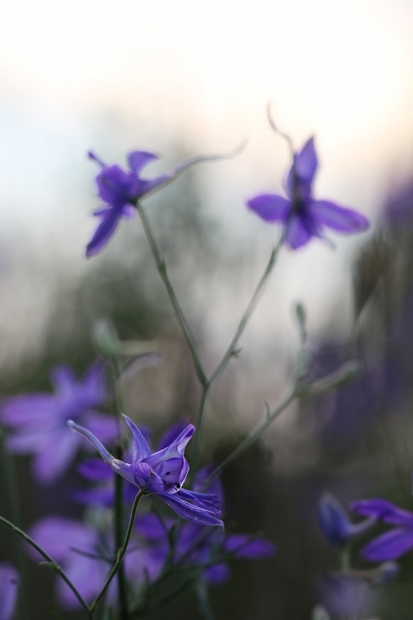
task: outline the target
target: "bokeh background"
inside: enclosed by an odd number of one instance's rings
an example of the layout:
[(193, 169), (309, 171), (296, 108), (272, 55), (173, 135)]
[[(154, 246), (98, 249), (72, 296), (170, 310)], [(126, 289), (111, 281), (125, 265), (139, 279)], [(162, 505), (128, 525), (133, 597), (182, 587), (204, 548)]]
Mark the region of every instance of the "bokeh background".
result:
[[(127, 150), (135, 148), (158, 152), (163, 158), (147, 170), (154, 173), (193, 153), (226, 153), (248, 137), (248, 146), (236, 159), (203, 164), (145, 202), (179, 296), (197, 334), (210, 370), (218, 361), (265, 266), (278, 232), (246, 210), (245, 199), (259, 192), (280, 190), (288, 159), (287, 144), (270, 130), (264, 109), (271, 100), (274, 119), (298, 147), (314, 133), (321, 163), (315, 193), (359, 210), (372, 219), (372, 231), (354, 238), (334, 238), (336, 251), (316, 240), (298, 253), (284, 251), (264, 297), (241, 341), (242, 353), (221, 378), (210, 403), (204, 457), (219, 462), (262, 414), (264, 400), (274, 405), (285, 387), (299, 343), (291, 308), (298, 299), (306, 306), (314, 376), (321, 376), (349, 358), (361, 359), (363, 371), (353, 386), (291, 407), (254, 449), (224, 472), (229, 518), (244, 531), (262, 531), (279, 549), (276, 561), (235, 565), (231, 584), (211, 592), (217, 618), (305, 620), (324, 595), (323, 576), (338, 565), (318, 531), (316, 514), (319, 495), (328, 489), (343, 501), (381, 495), (411, 509), (410, 474), (413, 464), (411, 409), (413, 398), (412, 252), (413, 232), (413, 4), (408, 0), (283, 0), (244, 2), (139, 0), (51, 2), (5, 1), (0, 24), (0, 342), (0, 382), (2, 395), (49, 389), (48, 374), (52, 364), (66, 362), (82, 373), (96, 356), (89, 336), (93, 323), (109, 317), (122, 337), (154, 341), (165, 357), (161, 370), (145, 372), (128, 385), (127, 406), (137, 422), (153, 424), (157, 432), (181, 415), (191, 420), (200, 394), (188, 354), (137, 221), (122, 226), (105, 252), (87, 262), (83, 251), (94, 225), (89, 213), (96, 205), (93, 180), (96, 169), (84, 156), (91, 147), (109, 162), (123, 161)], [(43, 513), (81, 514), (67, 499), (70, 476), (46, 492), (29, 478), (29, 459), (17, 459), (25, 527)], [(413, 563), (406, 556), (400, 580), (372, 596), (374, 610), (383, 618), (411, 620)], [(49, 618), (53, 576), (31, 565), (33, 620)], [(160, 618), (200, 618), (194, 600), (188, 595), (169, 607)], [(3, 534), (1, 559), (12, 559), (14, 550), (8, 533)], [(1, 495), (2, 514), (10, 508)]]

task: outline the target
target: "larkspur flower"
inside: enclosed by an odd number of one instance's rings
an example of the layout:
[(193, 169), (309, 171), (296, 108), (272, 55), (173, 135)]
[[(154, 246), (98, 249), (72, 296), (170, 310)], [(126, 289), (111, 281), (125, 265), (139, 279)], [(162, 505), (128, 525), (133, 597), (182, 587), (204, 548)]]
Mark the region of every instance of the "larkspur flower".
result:
[(318, 516), (320, 528), (327, 541), (333, 546), (339, 548), (344, 547), (351, 538), (371, 527), (376, 520), (375, 516), (371, 515), (365, 520), (356, 524), (352, 523), (339, 501), (331, 493), (326, 493), (322, 495), (319, 504), (319, 511)]
[(18, 574), (15, 568), (11, 565), (7, 563), (0, 563), (0, 620), (11, 620), (14, 614), (17, 598), (19, 582)]
[(362, 215), (351, 209), (342, 207), (328, 200), (315, 200), (312, 195), (312, 185), (318, 165), (313, 136), (304, 145), (300, 151), (293, 154), (293, 163), (286, 176), (285, 187), (288, 198), (275, 194), (261, 194), (247, 201), (248, 207), (264, 220), (270, 223), (282, 223), (284, 230), (283, 234), (285, 243), (294, 250), (304, 246), (313, 237), (324, 238), (324, 226), (340, 233), (354, 233), (366, 230), (369, 226), (368, 220)]
[[(32, 526), (29, 531), (31, 537), (62, 566), (71, 581), (81, 595), (88, 603), (92, 602), (100, 591), (115, 560), (116, 548), (113, 539), (113, 530), (109, 520), (105, 519), (105, 515), (100, 513), (99, 518), (86, 523), (73, 519), (55, 515), (44, 516)], [(138, 585), (144, 583), (147, 575), (155, 580), (157, 567), (151, 557), (134, 533), (124, 560), (125, 574), (129, 582)], [(80, 603), (72, 591), (62, 579), (57, 578), (55, 587), (57, 599), (64, 609), (80, 609)], [(108, 588), (107, 599), (110, 606), (117, 603), (117, 583), (114, 579)], [(27, 547), (27, 553), (35, 560), (41, 560), (41, 556), (31, 547)]]
[(380, 562), (397, 559), (413, 548), (413, 513), (398, 507), (386, 500), (377, 498), (375, 499), (354, 501), (350, 506), (351, 509), (361, 515), (369, 517), (373, 517), (382, 522), (397, 527), (377, 537), (363, 547), (360, 553), (361, 557), (367, 560)]
[[(78, 489), (70, 493), (72, 498), (83, 504), (88, 505), (99, 505), (107, 507), (112, 507), (115, 500), (115, 474), (112, 468), (104, 461), (97, 457), (85, 459), (78, 465), (78, 472), (87, 480), (98, 485), (87, 489)], [(161, 450), (165, 448), (176, 439), (187, 426), (184, 421), (180, 421), (172, 424), (160, 438), (157, 445), (157, 451)], [(136, 495), (136, 485), (127, 481), (123, 486), (124, 500), (130, 507)], [(133, 447), (132, 446), (123, 454), (123, 459), (128, 463), (132, 462)], [(139, 427), (148, 444), (150, 443), (151, 433), (147, 427)]]
[(90, 367), (81, 381), (77, 381), (71, 369), (65, 366), (55, 367), (50, 376), (55, 389), (54, 394), (34, 393), (11, 397), (3, 401), (0, 414), (2, 422), (14, 432), (7, 437), (7, 448), (14, 453), (34, 454), (33, 472), (36, 479), (43, 483), (52, 483), (65, 471), (74, 458), (77, 451), (82, 444), (80, 437), (68, 432), (67, 421), (71, 418), (86, 424), (97, 434), (102, 441), (109, 442), (117, 437), (117, 425), (115, 419), (97, 411), (96, 407), (102, 405), (106, 398), (105, 381), (105, 367), (99, 362)]
[(127, 158), (129, 170), (124, 169), (118, 165), (107, 165), (91, 151), (88, 156), (101, 166), (101, 171), (96, 178), (98, 195), (106, 205), (94, 211), (94, 215), (99, 218), (100, 222), (86, 248), (86, 256), (90, 257), (100, 252), (107, 244), (115, 232), (121, 219), (130, 219), (134, 217), (137, 203), (140, 199), (171, 182), (190, 167), (199, 162), (224, 158), (237, 153), (239, 148), (232, 154), (221, 156), (197, 156), (184, 161), (170, 171), (151, 179), (141, 178), (141, 172), (144, 167), (151, 162), (158, 159), (157, 155), (146, 151), (132, 151), (128, 153)]
[(133, 436), (134, 446), (131, 464), (114, 458), (107, 450), (93, 433), (72, 421), (68, 421), (68, 425), (75, 431), (89, 439), (105, 462), (109, 464), (113, 470), (147, 494), (153, 494), (160, 498), (174, 511), (184, 519), (203, 525), (223, 526), (223, 522), (218, 517), (220, 513), (219, 500), (216, 495), (191, 491), (182, 488), (189, 471), (189, 464), (184, 455), (185, 448), (195, 431), (195, 427), (190, 424), (166, 447), (152, 454), (150, 448), (143, 434), (128, 416), (123, 415), (126, 423)]

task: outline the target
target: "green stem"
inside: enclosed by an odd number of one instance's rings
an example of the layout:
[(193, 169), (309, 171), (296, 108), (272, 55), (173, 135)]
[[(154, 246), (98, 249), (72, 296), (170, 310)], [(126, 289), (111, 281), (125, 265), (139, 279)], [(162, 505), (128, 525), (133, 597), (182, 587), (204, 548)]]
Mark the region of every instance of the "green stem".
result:
[(270, 258), (264, 273), (259, 282), (247, 307), (241, 319), (234, 335), (226, 351), (211, 377), (203, 387), (203, 392), (201, 398), (197, 423), (197, 428), (191, 466), (190, 483), (192, 485), (198, 464), (200, 449), (203, 435), (205, 419), (206, 403), (210, 389), (223, 372), (236, 351), (236, 347), (241, 336), (262, 294), (267, 281), (275, 265), (278, 254), (282, 244), (283, 239), (282, 237), (271, 253)]
[(122, 547), (118, 549), (117, 557), (116, 561), (111, 570), (102, 589), (93, 602), (90, 607), (90, 611), (93, 612), (99, 602), (103, 597), (105, 595), (106, 591), (121, 565), (127, 549), (132, 532), (136, 513), (140, 499), (145, 493), (143, 488), (136, 496), (133, 504), (127, 529)]
[[(123, 538), (123, 522), (124, 518), (123, 501), (123, 489), (124, 483), (121, 476), (115, 476), (115, 494), (114, 517), (114, 530), (115, 544), (117, 549), (121, 549)], [(118, 420), (119, 428), (119, 432), (117, 452), (117, 457), (120, 461), (123, 458), (121, 422), (121, 414), (123, 406), (123, 402), (119, 384), (120, 374), (119, 366), (116, 358), (111, 358), (114, 375), (114, 388), (116, 407), (116, 413)], [(123, 564), (121, 564), (117, 573), (117, 578), (119, 598), (120, 616), (120, 620), (129, 620), (125, 577)]]
[(205, 581), (199, 578), (195, 585), (195, 589), (199, 605), (205, 620), (214, 620), (214, 615), (210, 603), (208, 593), (207, 585)]
[(199, 411), (197, 421), (197, 431), (195, 435), (195, 440), (194, 447), (191, 460), (191, 467), (189, 475), (189, 485), (192, 489), (197, 470), (200, 452), (201, 441), (203, 433), (204, 427), (206, 403), (212, 383), (211, 381), (203, 388), (200, 402)]
[[(20, 507), (19, 492), (14, 465), (13, 461), (4, 444), (4, 430), (0, 427), (0, 439), (4, 472), (12, 519), (18, 527), (22, 526), (20, 512)], [(17, 564), (20, 576), (22, 594), (19, 598), (22, 616), (28, 620), (30, 616), (29, 611), (29, 596), (26, 559), (23, 550), (21, 538), (16, 538), (16, 554)]]
[(272, 413), (269, 409), (268, 409), (263, 420), (258, 423), (255, 427), (234, 450), (214, 471), (203, 483), (204, 488), (208, 487), (208, 482), (216, 476), (222, 469), (236, 458), (246, 451), (249, 447), (255, 443), (273, 421), (294, 401), (297, 396), (295, 385), (290, 392)]
[(201, 358), (194, 334), (178, 301), (168, 275), (167, 272), (166, 264), (160, 253), (151, 227), (141, 204), (137, 202), (136, 207), (140, 217), (145, 234), (160, 275), (163, 281), (168, 294), (175, 311), (177, 318), (188, 344), (196, 371), (199, 381), (204, 388), (207, 383), (207, 376)]
[(341, 571), (346, 573), (350, 571), (351, 569), (351, 552), (349, 547), (345, 545), (340, 551), (340, 567)]
[(45, 559), (47, 564), (63, 579), (76, 597), (86, 614), (89, 620), (93, 620), (92, 610), (87, 604), (76, 588), (70, 580), (60, 565), (54, 561), (52, 557), (45, 551), (26, 533), (14, 524), (0, 515), (0, 522), (10, 528), (34, 548)]
[(233, 338), (228, 348), (221, 361), (214, 372), (209, 382), (211, 384), (222, 374), (232, 356), (234, 355), (237, 344), (262, 294), (267, 281), (275, 265), (277, 257), (283, 241), (283, 237), (271, 253), (269, 261), (265, 271), (256, 288), (248, 306), (243, 315)]

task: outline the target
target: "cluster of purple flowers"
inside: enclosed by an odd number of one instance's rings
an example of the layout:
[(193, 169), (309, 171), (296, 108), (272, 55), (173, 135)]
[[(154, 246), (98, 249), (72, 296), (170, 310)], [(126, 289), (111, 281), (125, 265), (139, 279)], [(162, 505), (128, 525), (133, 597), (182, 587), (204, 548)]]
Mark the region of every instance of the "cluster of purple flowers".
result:
[[(284, 241), (291, 248), (295, 250), (307, 244), (312, 237), (324, 238), (324, 227), (329, 228), (336, 232), (348, 234), (365, 231), (369, 226), (368, 220), (362, 215), (351, 209), (342, 207), (331, 201), (313, 199), (312, 186), (318, 166), (318, 161), (312, 136), (299, 152), (293, 153), (293, 162), (286, 176), (285, 187), (288, 198), (272, 193), (261, 194), (247, 201), (247, 206), (265, 221), (271, 223), (277, 222), (282, 224)], [(142, 198), (175, 179), (181, 173), (193, 164), (208, 158), (197, 157), (184, 162), (172, 171), (149, 180), (143, 179), (140, 175), (142, 168), (158, 157), (154, 153), (143, 151), (132, 151), (127, 156), (129, 168), (128, 172), (117, 165), (106, 165), (93, 153), (88, 154), (101, 166), (101, 171), (96, 178), (98, 193), (105, 205), (93, 212), (101, 220), (86, 249), (86, 256), (95, 255), (103, 249), (113, 235), (121, 219), (130, 219), (134, 217), (137, 203)]]
[[(229, 577), (229, 561), (234, 558), (269, 558), (275, 554), (275, 546), (263, 538), (225, 531), (223, 519), (223, 492), (218, 478), (211, 467), (198, 471), (189, 489), (185, 487), (190, 467), (184, 450), (195, 432), (194, 425), (181, 422), (168, 430), (154, 451), (150, 448), (149, 432), (138, 427), (127, 415), (123, 416), (132, 438), (130, 450), (122, 452), (119, 420), (102, 412), (110, 395), (105, 384), (105, 365), (101, 361), (91, 366), (79, 382), (67, 366), (54, 368), (51, 379), (55, 393), (35, 393), (11, 397), (3, 401), (0, 414), (2, 424), (10, 430), (5, 443), (11, 452), (33, 455), (33, 474), (42, 485), (55, 482), (73, 462), (79, 450), (91, 443), (103, 461), (89, 457), (79, 466), (80, 473), (95, 484), (94, 488), (71, 490), (70, 496), (86, 506), (84, 522), (59, 515), (50, 515), (42, 518), (29, 529), (30, 537), (65, 570), (66, 580), (57, 579), (55, 595), (65, 609), (76, 609), (86, 600), (86, 609), (104, 595), (108, 606), (116, 607), (121, 596), (117, 580), (111, 580), (113, 567), (117, 570), (123, 560), (122, 572), (138, 599), (170, 574), (183, 571), (206, 584), (218, 585)], [(324, 227), (343, 233), (364, 231), (369, 224), (362, 215), (327, 200), (314, 200), (312, 186), (318, 164), (313, 137), (298, 152), (294, 152), (292, 164), (285, 181), (286, 198), (275, 194), (261, 194), (248, 201), (246, 205), (267, 222), (280, 222), (283, 228), (282, 241), (294, 250), (303, 246), (313, 237), (324, 238)], [(150, 179), (142, 178), (142, 169), (158, 157), (148, 151), (133, 151), (128, 154), (128, 171), (117, 165), (107, 165), (91, 152), (89, 156), (102, 168), (96, 178), (98, 195), (104, 204), (93, 213), (100, 221), (86, 249), (87, 257), (100, 253), (114, 234), (121, 219), (131, 219), (140, 207), (139, 200), (170, 182), (195, 163), (211, 158), (198, 157), (185, 161), (169, 172)], [(377, 545), (381, 548), (381, 556), (390, 556), (389, 547), (397, 539), (399, 548), (413, 546), (413, 515), (407, 516), (382, 505), (378, 516), (378, 504), (359, 503), (355, 508), (368, 519), (354, 526), (334, 498), (324, 497), (320, 511), (320, 522), (327, 539), (336, 547), (343, 547), (352, 536), (363, 531), (379, 518), (402, 527), (402, 531), (386, 538), (387, 552), (382, 537), (366, 549), (366, 556), (378, 558)], [(16, 602), (18, 583), (17, 573), (10, 565), (0, 565), (0, 620), (11, 620)], [(115, 518), (115, 486), (125, 508), (134, 506), (124, 545), (120, 550)], [(144, 502), (145, 513), (133, 521), (137, 504), (142, 496), (151, 496), (155, 505), (159, 499), (161, 508), (152, 512)], [(41, 557), (34, 547), (28, 551), (35, 561)], [(124, 479), (115, 485), (116, 474)]]

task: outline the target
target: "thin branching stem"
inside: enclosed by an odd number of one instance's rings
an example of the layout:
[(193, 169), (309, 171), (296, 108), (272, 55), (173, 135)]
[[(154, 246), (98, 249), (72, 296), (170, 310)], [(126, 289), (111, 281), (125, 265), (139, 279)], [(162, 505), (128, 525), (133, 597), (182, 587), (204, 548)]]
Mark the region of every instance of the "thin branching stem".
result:
[(216, 477), (223, 468), (243, 453), (255, 443), (270, 425), (298, 396), (295, 385), (288, 394), (272, 412), (268, 408), (264, 417), (233, 451), (214, 471), (203, 483), (203, 487), (206, 488), (211, 480)]
[(127, 549), (132, 532), (136, 513), (140, 499), (145, 494), (145, 490), (143, 488), (136, 496), (133, 504), (128, 525), (125, 536), (124, 542), (121, 548), (118, 549), (117, 558), (108, 576), (102, 589), (93, 602), (90, 607), (90, 611), (93, 612), (99, 602), (103, 597), (112, 580), (118, 571), (121, 565)]
[(275, 265), (280, 248), (281, 248), (283, 239), (281, 238), (279, 242), (271, 253), (269, 261), (265, 270), (239, 323), (234, 335), (227, 349), (218, 365), (207, 383), (204, 387), (199, 409), (197, 424), (197, 433), (195, 437), (195, 443), (192, 458), (192, 482), (197, 468), (201, 444), (203, 435), (206, 409), (206, 403), (209, 392), (214, 383), (221, 375), (227, 366), (230, 360), (236, 353), (236, 348), (240, 338), (261, 296)]
[(61, 566), (43, 549), (27, 534), (13, 523), (1, 516), (0, 517), (0, 522), (10, 528), (34, 548), (45, 559), (45, 563), (53, 569), (65, 582), (72, 591), (75, 596), (84, 610), (89, 620), (93, 620), (92, 611), (76, 588), (70, 580)]
[(186, 317), (178, 301), (168, 275), (165, 261), (162, 257), (155, 239), (153, 232), (142, 205), (138, 202), (136, 206), (141, 220), (144, 231), (159, 272), (175, 311), (177, 318), (188, 344), (198, 378), (202, 386), (205, 387), (207, 383), (207, 376), (201, 358), (197, 343), (194, 335)]
[[(121, 548), (123, 537), (124, 524), (123, 493), (124, 482), (121, 476), (115, 476), (114, 503), (114, 530), (115, 544), (117, 549)], [(111, 360), (114, 377), (114, 385), (115, 405), (119, 431), (117, 451), (117, 458), (123, 460), (121, 413), (123, 408), (123, 402), (120, 383), (120, 373), (119, 364), (116, 358), (112, 356)], [(117, 574), (118, 589), (119, 595), (120, 620), (129, 620), (125, 577), (123, 563), (119, 567)]]
[[(14, 462), (5, 445), (4, 436), (4, 431), (0, 427), (0, 447), (2, 452), (3, 466), (12, 520), (18, 528), (22, 526), (20, 511), (20, 507), (19, 488), (17, 482)], [(23, 620), (29, 620), (30, 616), (29, 601), (28, 582), (26, 560), (23, 550), (22, 541), (19, 536), (16, 540), (16, 551), (17, 565), (19, 570), (21, 586), (22, 596), (20, 596), (20, 602), (21, 612)]]

